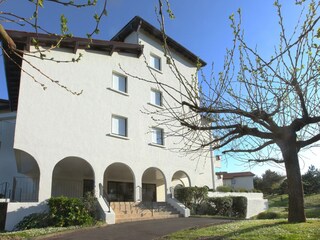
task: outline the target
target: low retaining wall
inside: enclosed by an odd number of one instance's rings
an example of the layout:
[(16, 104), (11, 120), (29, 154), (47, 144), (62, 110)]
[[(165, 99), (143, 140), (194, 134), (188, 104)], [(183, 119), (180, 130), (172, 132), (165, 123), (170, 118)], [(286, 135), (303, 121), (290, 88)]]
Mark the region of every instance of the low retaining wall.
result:
[(8, 231), (12, 231), (16, 225), (18, 223), (26, 216), (33, 213), (38, 213), (46, 211), (48, 211), (48, 207), (46, 203), (44, 202), (38, 203), (40, 202), (34, 202), (30, 203), (30, 202), (26, 203), (16, 202), (9, 202), (7, 208), (7, 213), (6, 217), (5, 230)]
[(263, 194), (261, 193), (252, 193), (232, 192), (226, 192), (228, 193), (220, 192), (209, 192), (208, 196), (211, 197), (220, 197), (235, 196), (239, 196), (246, 197), (248, 202), (247, 203), (247, 213), (246, 218), (250, 218), (268, 209), (268, 200), (264, 199), (263, 198)]

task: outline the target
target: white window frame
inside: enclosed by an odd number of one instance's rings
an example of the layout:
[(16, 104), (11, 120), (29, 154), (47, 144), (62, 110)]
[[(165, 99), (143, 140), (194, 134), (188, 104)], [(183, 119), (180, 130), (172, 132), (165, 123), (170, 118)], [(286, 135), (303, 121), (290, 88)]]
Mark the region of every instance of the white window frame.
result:
[[(128, 93), (128, 80), (126, 75), (120, 74), (116, 72), (112, 72), (112, 89), (118, 92), (123, 93)], [(119, 80), (123, 80), (124, 82), (124, 89), (122, 89), (121, 81)], [(116, 79), (118, 79), (118, 82), (116, 82)]]
[[(154, 54), (150, 54), (150, 59), (149, 63), (150, 67), (159, 71), (162, 71), (162, 64), (161, 57), (158, 56)], [(156, 64), (155, 60), (158, 60), (158, 64)]]
[[(128, 137), (128, 119), (125, 117), (117, 115), (112, 115), (111, 120), (111, 134), (114, 135), (124, 137)], [(123, 124), (124, 122), (124, 125), (120, 125), (121, 124)], [(123, 127), (124, 126), (124, 129)]]
[[(150, 94), (150, 103), (153, 105), (161, 107), (163, 106), (163, 96), (162, 92), (156, 89), (151, 89)], [(159, 97), (160, 99), (157, 98)]]
[[(152, 144), (158, 145), (160, 146), (164, 146), (165, 142), (164, 141), (164, 130), (161, 128), (156, 127), (152, 127), (151, 132), (151, 136), (152, 134), (151, 138)], [(158, 133), (161, 133), (159, 137)], [(159, 138), (160, 136), (160, 140), (159, 142)]]

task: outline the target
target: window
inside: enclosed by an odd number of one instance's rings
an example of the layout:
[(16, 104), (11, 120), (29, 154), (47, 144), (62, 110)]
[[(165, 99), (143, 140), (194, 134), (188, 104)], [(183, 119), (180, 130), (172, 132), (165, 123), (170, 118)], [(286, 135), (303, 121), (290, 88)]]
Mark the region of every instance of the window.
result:
[(160, 145), (164, 145), (163, 130), (164, 129), (158, 128), (152, 128), (152, 143)]
[(150, 99), (151, 104), (158, 105), (158, 106), (162, 106), (162, 94), (161, 92), (157, 90), (151, 89), (151, 97), (150, 95), (151, 99)]
[(121, 136), (127, 137), (127, 119), (123, 117), (117, 116), (112, 116), (112, 134), (113, 134)]
[(236, 183), (236, 179), (232, 179), (231, 182), (232, 185), (235, 185)]
[(157, 56), (153, 55), (150, 55), (150, 66), (153, 68), (161, 71), (161, 58)]
[(127, 80), (126, 76), (121, 75), (116, 73), (113, 73), (113, 79), (112, 88), (118, 91), (122, 92), (127, 93)]

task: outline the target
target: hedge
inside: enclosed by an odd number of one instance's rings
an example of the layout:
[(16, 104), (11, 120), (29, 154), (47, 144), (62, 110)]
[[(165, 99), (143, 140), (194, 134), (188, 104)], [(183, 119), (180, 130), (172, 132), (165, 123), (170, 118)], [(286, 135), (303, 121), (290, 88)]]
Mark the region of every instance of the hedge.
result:
[(191, 214), (204, 215), (217, 215), (231, 217), (245, 218), (247, 211), (247, 197), (238, 196), (220, 197), (216, 197), (208, 198), (208, 187), (187, 187), (183, 188), (177, 189), (176, 196), (178, 200), (191, 210)]

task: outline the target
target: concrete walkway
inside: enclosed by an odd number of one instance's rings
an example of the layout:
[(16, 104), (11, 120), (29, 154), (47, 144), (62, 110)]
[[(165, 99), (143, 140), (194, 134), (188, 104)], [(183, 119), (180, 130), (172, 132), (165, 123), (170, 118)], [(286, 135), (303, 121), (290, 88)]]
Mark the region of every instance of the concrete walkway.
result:
[(204, 218), (170, 218), (172, 219), (167, 219), (144, 221), (124, 223), (120, 224), (110, 225), (103, 227), (81, 230), (69, 233), (62, 234), (40, 239), (53, 240), (119, 240), (148, 240), (155, 239), (168, 234), (184, 229), (194, 227), (203, 227), (209, 225), (220, 224), (230, 222), (233, 220), (214, 219)]

